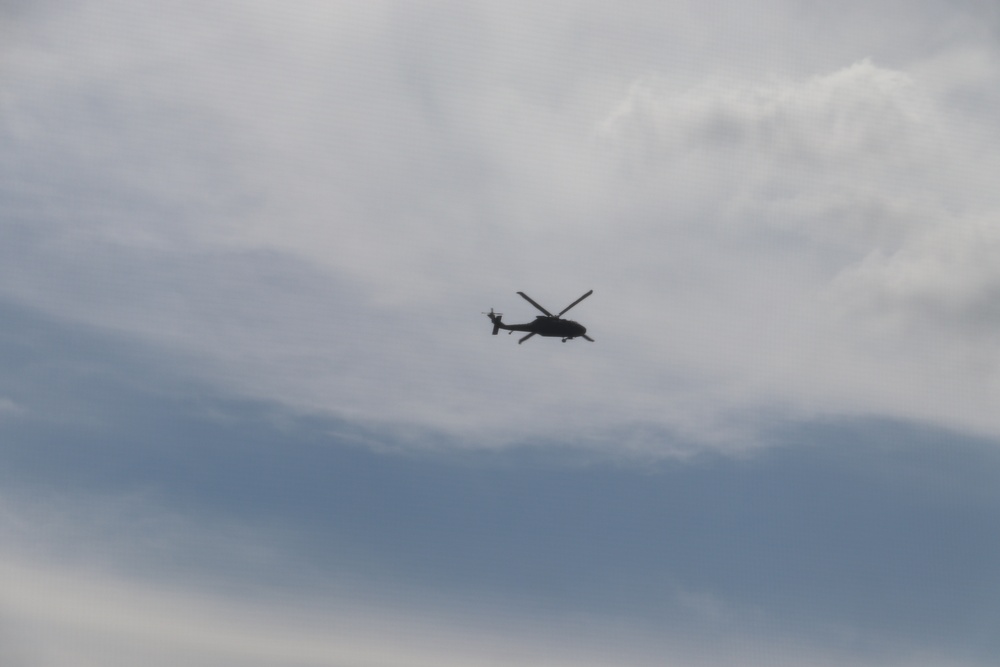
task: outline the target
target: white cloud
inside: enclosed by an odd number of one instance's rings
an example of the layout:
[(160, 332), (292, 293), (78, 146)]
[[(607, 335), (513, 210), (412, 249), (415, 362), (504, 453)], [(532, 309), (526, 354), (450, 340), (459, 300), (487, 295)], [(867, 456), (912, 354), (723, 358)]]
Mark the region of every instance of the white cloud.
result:
[[(799, 81), (711, 83), (689, 91), (668, 90), (648, 80), (638, 83), (605, 126), (605, 131), (623, 150), (619, 157), (627, 175), (682, 220), (671, 224), (691, 227), (670, 237), (702, 235), (712, 238), (715, 247), (700, 257), (719, 255), (713, 269), (730, 266), (729, 276), (714, 279), (745, 281), (725, 286), (730, 292), (715, 302), (729, 308), (745, 305), (729, 325), (739, 334), (712, 351), (736, 350), (738, 357), (725, 357), (732, 379), (749, 381), (758, 397), (773, 389), (765, 384), (777, 379), (777, 400), (831, 414), (872, 413), (935, 421), (997, 433), (987, 406), (997, 398), (996, 347), (985, 338), (969, 338), (956, 310), (983, 321), (994, 282), (988, 230), (1000, 203), (975, 173), (988, 168), (991, 157), (976, 163), (975, 139), (985, 137), (980, 127), (966, 128), (930, 83), (862, 61), (835, 73)], [(936, 294), (937, 335), (928, 338), (913, 320), (886, 336), (876, 323), (898, 318), (914, 303), (885, 298), (890, 277), (878, 258), (889, 255), (896, 273), (908, 276), (906, 291), (918, 299)], [(979, 360), (979, 364), (948, 365), (956, 356)], [(972, 174), (971, 183), (955, 180), (953, 172)], [(762, 329), (766, 336), (756, 340), (747, 325)], [(927, 253), (923, 268), (917, 269), (914, 255)], [(676, 183), (681, 194), (657, 194)], [(858, 299), (872, 306), (863, 312)]]
[[(914, 52), (927, 24), (885, 45), (833, 19), (815, 54), (797, 59), (773, 45), (754, 60), (733, 57), (751, 49), (725, 23), (698, 33), (701, 17), (648, 11), (609, 19), (598, 6), (582, 8), (575, 22), (556, 12), (406, 9), (390, 4), (277, 10), (269, 5), (129, 8), (113, 3), (33, 20), (13, 47), (4, 99), (5, 207), (14, 215), (2, 270), (5, 295), (64, 317), (133, 335), (194, 359), (193, 371), (242, 393), (373, 423), (434, 430), (480, 442), (534, 439), (621, 440), (643, 449), (666, 434), (731, 445), (774, 417), (869, 414), (918, 419), (997, 434), (995, 348), (985, 335), (995, 279), (988, 252), (996, 211), (996, 123), (975, 101), (988, 99), (999, 70), (994, 52), (964, 20), (946, 21), (955, 36), (930, 53)], [(556, 309), (592, 287), (596, 294), (574, 311), (599, 343), (513, 346), (510, 337), (491, 338), (480, 312), (494, 306), (512, 321), (533, 316), (517, 289)], [(690, 54), (673, 69), (659, 59), (642, 23), (664, 24)], [(936, 301), (934, 334), (884, 323), (909, 321), (918, 302)], [(795, 17), (774, 2), (760, 41)], [(579, 36), (596, 25), (621, 26), (592, 50)], [(865, 60), (867, 47), (904, 65)], [(956, 405), (956, 386), (983, 399)]]

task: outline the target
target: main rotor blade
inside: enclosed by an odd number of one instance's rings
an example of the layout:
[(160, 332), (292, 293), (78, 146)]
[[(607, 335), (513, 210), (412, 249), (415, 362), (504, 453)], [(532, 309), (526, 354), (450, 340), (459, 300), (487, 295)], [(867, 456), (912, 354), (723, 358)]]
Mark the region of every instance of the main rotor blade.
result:
[(517, 292), (517, 293), (543, 313), (549, 317), (553, 317), (551, 313), (537, 303), (528, 296), (523, 292)]
[(535, 332), (531, 332), (525, 336), (520, 339), (519, 338), (518, 344), (520, 344), (524, 342), (536, 334)]
[(593, 292), (593, 290), (590, 290), (582, 296), (561, 311), (557, 316), (558, 317), (562, 315), (568, 311), (583, 300), (590, 296)]

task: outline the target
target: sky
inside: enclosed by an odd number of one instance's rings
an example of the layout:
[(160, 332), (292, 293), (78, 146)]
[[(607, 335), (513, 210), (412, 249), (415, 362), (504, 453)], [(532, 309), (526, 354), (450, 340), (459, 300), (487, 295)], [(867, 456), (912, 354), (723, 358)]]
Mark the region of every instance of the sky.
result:
[[(971, 667), (997, 664), (1000, 620), (1000, 220), (1000, 8), (990, 0), (682, 2), (314, 2), (0, 1), (0, 662), (11, 667), (165, 665), (213, 666), (814, 665)], [(518, 290), (555, 312), (594, 289), (571, 313), (596, 341), (490, 336), (489, 308), (518, 323), (537, 314)]]

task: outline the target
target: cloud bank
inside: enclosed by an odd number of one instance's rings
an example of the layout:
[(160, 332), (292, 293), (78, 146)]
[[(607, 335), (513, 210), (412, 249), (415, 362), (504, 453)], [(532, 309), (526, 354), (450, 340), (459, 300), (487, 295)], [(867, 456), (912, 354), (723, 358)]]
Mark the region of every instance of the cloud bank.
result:
[[(598, 39), (603, 61), (551, 12), (406, 9), (390, 3), (332, 9), (311, 5), (286, 13), (263, 5), (125, 6), (108, 3), (57, 14), (41, 8), (18, 19), (18, 37), (5, 47), (3, 198), (8, 221), (2, 271), (4, 297), (71, 321), (133, 336), (187, 362), (193, 373), (250, 397), (276, 400), (299, 409), (438, 434), (465, 443), (484, 431), (499, 445), (537, 436), (578, 441), (615, 435), (647, 451), (668, 440), (720, 444), (752, 441), (764, 421), (866, 415), (919, 420), (971, 432), (997, 434), (998, 353), (992, 332), (999, 273), (991, 259), (995, 245), (997, 127), (984, 105), (1000, 72), (996, 53), (957, 12), (948, 25), (969, 37), (922, 54), (905, 35), (873, 51), (894, 64), (866, 57), (864, 39), (822, 48), (795, 67), (775, 67), (764, 50), (753, 68), (709, 50), (698, 81), (692, 65), (656, 67), (644, 40)], [(484, 338), (479, 312), (495, 306), (513, 320), (533, 316), (517, 289), (556, 309), (589, 288), (596, 294), (574, 314), (592, 329), (599, 345), (510, 347), (511, 340)], [(693, 17), (677, 17), (678, 39), (690, 42)], [(579, 14), (578, 31), (603, 15), (596, 6)], [(516, 49), (509, 32), (530, 25)], [(775, 32), (791, 16), (773, 9)]]

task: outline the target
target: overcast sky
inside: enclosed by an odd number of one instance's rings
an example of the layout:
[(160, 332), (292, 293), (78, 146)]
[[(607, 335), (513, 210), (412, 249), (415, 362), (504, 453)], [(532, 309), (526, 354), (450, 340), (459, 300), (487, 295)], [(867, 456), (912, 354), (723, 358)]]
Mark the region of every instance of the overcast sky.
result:
[[(11, 667), (165, 665), (841, 665), (995, 665), (1000, 655), (1000, 187), (1000, 8), (993, 0), (681, 2), (236, 2), (0, 1), (0, 662)], [(491, 336), (486, 310), (520, 323), (536, 315), (519, 290), (556, 313), (591, 288), (595, 293), (570, 312), (597, 342)]]

